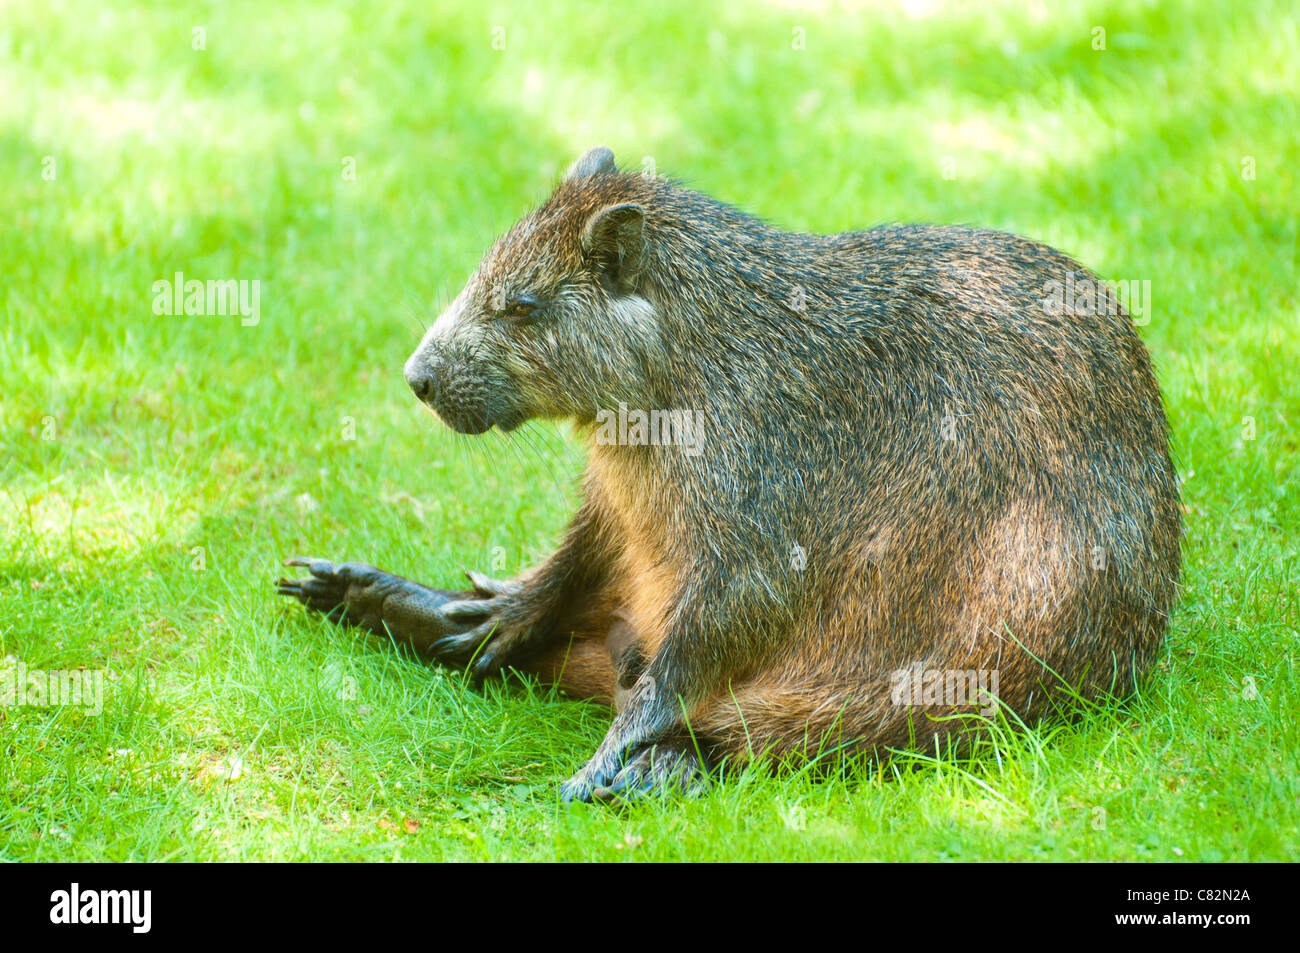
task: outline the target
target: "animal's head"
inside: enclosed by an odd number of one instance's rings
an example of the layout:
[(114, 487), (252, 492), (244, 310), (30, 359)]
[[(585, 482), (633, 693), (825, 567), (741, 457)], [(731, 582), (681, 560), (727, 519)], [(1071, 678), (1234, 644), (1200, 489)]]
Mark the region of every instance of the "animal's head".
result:
[(433, 325), (405, 365), (405, 376), (413, 391), (455, 431), (479, 434), (495, 425), (507, 431), (534, 417), (590, 419), (599, 409), (639, 395), (638, 384), (645, 381), (657, 347), (658, 327), (652, 304), (639, 293), (650, 256), (646, 239), (646, 203), (654, 190), (638, 174), (618, 172), (611, 150), (596, 147), (577, 159), (548, 201), (523, 219), (493, 245), (463, 290)]

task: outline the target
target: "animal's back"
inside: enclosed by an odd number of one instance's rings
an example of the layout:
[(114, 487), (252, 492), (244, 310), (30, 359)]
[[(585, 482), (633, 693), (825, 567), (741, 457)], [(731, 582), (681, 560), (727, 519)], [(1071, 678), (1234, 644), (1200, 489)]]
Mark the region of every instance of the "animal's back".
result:
[[(891, 226), (827, 238), (807, 277), (819, 289), (807, 315), (790, 330), (804, 336), (795, 351), (819, 353), (817, 373), (801, 375), (811, 390), (795, 400), (785, 433), (768, 434), (764, 455), (784, 455), (796, 507), (788, 519), (790, 632), (772, 661), (733, 691), (701, 706), (701, 728), (742, 749), (752, 737), (778, 738), (776, 750), (801, 749), (806, 739), (863, 738), (868, 746), (921, 745), (943, 725), (928, 718), (980, 706), (924, 703), (908, 682), (958, 672), (995, 680), (996, 696), (1021, 717), (1033, 717), (1067, 684), (1087, 697), (1129, 690), (1158, 650), (1178, 575), (1180, 518), (1164, 413), (1145, 350), (1111, 292), (1077, 263), (1047, 246), (1003, 233), (951, 227)], [(777, 728), (807, 723), (798, 737)]]

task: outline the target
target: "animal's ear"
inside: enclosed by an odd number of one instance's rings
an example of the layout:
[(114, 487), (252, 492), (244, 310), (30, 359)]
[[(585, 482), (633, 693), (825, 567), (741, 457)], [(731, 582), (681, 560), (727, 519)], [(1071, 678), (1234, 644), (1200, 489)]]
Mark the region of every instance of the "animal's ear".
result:
[(601, 173), (616, 172), (614, 154), (610, 149), (602, 146), (590, 149), (576, 160), (569, 168), (565, 176), (566, 181), (586, 178)]
[(643, 209), (636, 204), (627, 203), (605, 207), (590, 216), (581, 234), (582, 250), (595, 265), (606, 287), (622, 293), (630, 292), (634, 289), (644, 261), (645, 243), (642, 229), (644, 218)]

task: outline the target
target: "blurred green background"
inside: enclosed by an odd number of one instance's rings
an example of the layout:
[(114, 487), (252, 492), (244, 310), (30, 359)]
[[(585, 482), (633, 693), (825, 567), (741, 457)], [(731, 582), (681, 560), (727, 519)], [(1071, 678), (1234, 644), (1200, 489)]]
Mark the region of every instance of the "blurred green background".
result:
[[(984, 3), (668, 2), (591, 6), (574, 3), (3, 3), (0, 18), (0, 669), (108, 669), (104, 713), (22, 706), (0, 707), (0, 859), (1297, 859), (1300, 798), (1297, 678), (1298, 207), (1300, 48), (1293, 2)], [(493, 238), (550, 189), (568, 162), (595, 143), (791, 229), (832, 232), (892, 221), (967, 223), (1013, 230), (1064, 249), (1109, 278), (1151, 281), (1150, 322), (1141, 328), (1165, 391), (1186, 498), (1185, 587), (1161, 665), (1140, 702), (1000, 741), (996, 755), (826, 783), (749, 774), (701, 803), (648, 804), (625, 813), (557, 807), (554, 790), (601, 738), (606, 715), (537, 688), (492, 686), (484, 693), (322, 624), (272, 595), (281, 557), (295, 553), (364, 560), (429, 583), (456, 584), (461, 566), (511, 573), (547, 552), (572, 509), (582, 453), (565, 428), (534, 424), (517, 438), (457, 439), (417, 406), (401, 378), (402, 361)], [(260, 318), (154, 315), (152, 284), (179, 271), (187, 277), (260, 281)]]

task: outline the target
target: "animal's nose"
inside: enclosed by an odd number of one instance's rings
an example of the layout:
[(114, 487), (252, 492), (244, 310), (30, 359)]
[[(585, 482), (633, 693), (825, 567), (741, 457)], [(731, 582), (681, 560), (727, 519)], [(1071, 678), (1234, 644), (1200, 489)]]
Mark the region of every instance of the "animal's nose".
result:
[(417, 398), (424, 402), (428, 402), (434, 395), (437, 383), (437, 374), (427, 361), (410, 361), (404, 369), (405, 378)]

